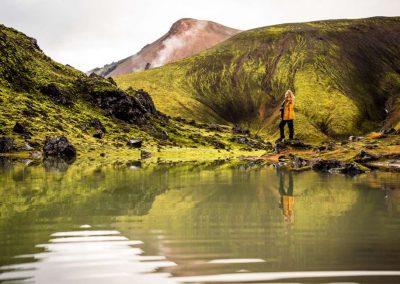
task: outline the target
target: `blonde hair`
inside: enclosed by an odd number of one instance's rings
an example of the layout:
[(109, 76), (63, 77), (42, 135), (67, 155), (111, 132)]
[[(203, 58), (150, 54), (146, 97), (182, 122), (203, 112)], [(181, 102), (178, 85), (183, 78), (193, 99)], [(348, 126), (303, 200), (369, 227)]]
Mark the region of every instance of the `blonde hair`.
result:
[(291, 90), (287, 90), (287, 92), (285, 94), (285, 99), (290, 98), (292, 100), (296, 99), (295, 98), (294, 94)]

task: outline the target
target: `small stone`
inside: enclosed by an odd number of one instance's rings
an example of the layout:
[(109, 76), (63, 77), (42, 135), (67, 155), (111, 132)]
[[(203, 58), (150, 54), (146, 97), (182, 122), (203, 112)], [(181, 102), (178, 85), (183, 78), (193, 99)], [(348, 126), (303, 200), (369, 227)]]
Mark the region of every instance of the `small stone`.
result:
[(397, 134), (397, 133), (396, 129), (392, 128), (388, 128), (390, 129), (382, 129), (380, 132), (381, 134), (386, 135), (393, 135)]
[(103, 125), (99, 119), (95, 118), (93, 119), (91, 119), (88, 124), (92, 127), (99, 132), (106, 133), (106, 129)]
[(128, 141), (127, 145), (132, 148), (141, 148), (143, 143), (142, 139), (132, 139)]
[(85, 225), (81, 225), (80, 228), (86, 228), (84, 229), (89, 228), (90, 228), (93, 226), (86, 224)]
[(104, 133), (99, 131), (93, 134), (94, 139), (95, 138), (100, 139), (102, 139), (104, 135)]
[(349, 139), (349, 141), (353, 142), (357, 142), (362, 140), (365, 138), (361, 136), (350, 136)]

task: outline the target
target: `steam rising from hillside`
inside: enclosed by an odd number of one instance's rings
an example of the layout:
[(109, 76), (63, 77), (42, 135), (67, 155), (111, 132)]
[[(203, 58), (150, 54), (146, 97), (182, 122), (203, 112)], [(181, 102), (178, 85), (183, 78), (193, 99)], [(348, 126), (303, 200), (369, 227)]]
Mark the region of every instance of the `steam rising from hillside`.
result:
[(145, 46), (136, 54), (121, 60), (90, 71), (88, 73), (94, 72), (99, 75), (106, 77), (113, 77), (124, 74), (134, 72), (145, 70), (161, 66), (199, 53), (206, 49), (210, 48), (240, 32), (239, 30), (227, 27), (217, 23), (203, 20), (184, 18), (175, 22), (167, 33), (157, 40), (152, 43)]
[(167, 63), (177, 50), (183, 48), (192, 40), (203, 30), (204, 30), (207, 24), (205, 21), (198, 21), (193, 27), (182, 33), (168, 38), (162, 42), (164, 48), (159, 51), (155, 59), (152, 63), (152, 67), (159, 67)]

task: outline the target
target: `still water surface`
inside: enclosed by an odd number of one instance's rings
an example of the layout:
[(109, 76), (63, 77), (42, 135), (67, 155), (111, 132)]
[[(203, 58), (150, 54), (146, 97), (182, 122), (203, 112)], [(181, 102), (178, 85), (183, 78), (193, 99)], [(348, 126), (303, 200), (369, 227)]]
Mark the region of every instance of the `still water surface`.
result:
[(400, 174), (373, 173), (353, 178), (337, 175), (323, 175), (311, 172), (289, 174), (269, 168), (259, 169), (235, 168), (218, 162), (197, 164), (145, 166), (141, 168), (138, 163), (113, 167), (73, 165), (60, 171), (39, 165), (27, 167), (17, 163), (12, 164), (3, 160), (0, 172), (0, 283), (246, 283), (400, 283)]

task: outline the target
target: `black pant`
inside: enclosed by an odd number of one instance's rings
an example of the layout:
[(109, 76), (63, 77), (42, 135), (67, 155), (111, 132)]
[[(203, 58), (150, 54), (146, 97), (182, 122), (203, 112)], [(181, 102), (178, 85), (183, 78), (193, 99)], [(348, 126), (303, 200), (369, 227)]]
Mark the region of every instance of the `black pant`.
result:
[(282, 120), (279, 125), (280, 131), (280, 138), (283, 139), (285, 138), (284, 129), (284, 128), (287, 122), (288, 125), (289, 131), (289, 139), (293, 139), (294, 135), (294, 121), (292, 120)]
[(279, 191), (281, 196), (293, 196), (293, 189), (294, 187), (293, 176), (292, 172), (289, 171), (288, 176), (289, 174), (288, 183), (288, 187), (286, 191), (285, 188), (285, 175), (283, 172), (279, 171), (278, 170), (279, 182)]

